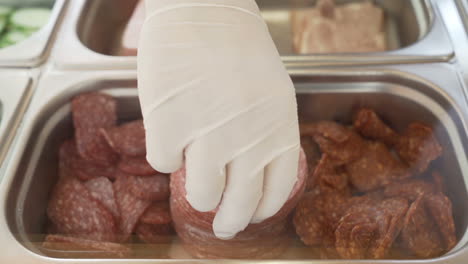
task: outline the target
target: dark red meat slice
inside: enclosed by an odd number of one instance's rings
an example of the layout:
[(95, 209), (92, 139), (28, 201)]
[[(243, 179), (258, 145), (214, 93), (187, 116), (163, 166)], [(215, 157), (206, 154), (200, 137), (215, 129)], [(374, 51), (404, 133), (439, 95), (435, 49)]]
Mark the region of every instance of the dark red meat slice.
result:
[(84, 181), (99, 177), (106, 177), (110, 179), (115, 179), (116, 170), (115, 166), (103, 166), (97, 165), (86, 160), (79, 156), (76, 149), (75, 142), (72, 140), (67, 140), (61, 145), (59, 153), (59, 175), (62, 177), (70, 177), (68, 176), (76, 177), (81, 180)]
[(116, 241), (117, 227), (114, 218), (108, 210), (98, 202), (92, 198), (87, 189), (81, 182), (74, 178), (61, 178), (54, 188), (48, 204), (47, 213), (49, 218), (57, 228), (57, 231), (62, 234), (67, 234), (100, 241)]
[(302, 136), (301, 139), (301, 143), (302, 147), (304, 150), (307, 158), (307, 162), (310, 175), (309, 176), (307, 182), (306, 191), (311, 190), (315, 184), (314, 179), (312, 175), (319, 161), (321, 156), (319, 148), (311, 136)]
[(321, 122), (305, 124), (301, 124), (300, 128), (303, 135), (308, 135), (312, 136), (319, 146), (321, 151), (329, 156), (338, 165), (346, 164), (359, 158), (363, 150), (364, 140), (352, 129), (333, 122), (325, 121), (321, 121)]
[(381, 141), (389, 146), (393, 146), (398, 142), (399, 136), (396, 132), (386, 125), (372, 109), (363, 108), (358, 111), (354, 117), (354, 121), (353, 125), (360, 134), (370, 139)]
[(417, 173), (423, 173), (428, 167), (430, 163), (438, 158), (442, 153), (442, 149), (433, 132), (432, 128), (422, 123), (415, 122), (410, 124), (401, 137), (396, 147), (398, 153), (402, 160), (403, 160)]
[(356, 160), (346, 165), (347, 170), (349, 174), (351, 182), (359, 191), (367, 191), (382, 187), (396, 180), (401, 180), (410, 177), (411, 175), (407, 168), (397, 159), (396, 159), (384, 144), (379, 142), (368, 142), (365, 147), (365, 151), (361, 152), (361, 156)]
[(448, 251), (453, 248), (456, 244), (457, 240), (456, 241), (454, 218), (453, 220), (452, 204), (448, 197), (441, 193), (429, 195), (425, 195), (425, 205), (436, 224), (440, 233), (441, 237), (445, 244), (445, 250)]
[[(108, 258), (121, 258), (130, 257), (132, 253), (131, 249), (127, 247), (120, 244), (108, 242), (103, 242), (79, 238), (70, 236), (54, 235), (47, 235), (42, 245), (45, 249), (49, 250), (53, 250), (55, 254), (61, 255), (61, 257), (71, 257), (76, 252), (77, 257), (81, 257)], [(74, 252), (72, 253), (66, 253), (68, 252)]]
[(345, 215), (341, 218), (335, 231), (336, 244), (337, 250), (342, 258), (360, 259), (363, 258), (377, 259), (384, 258), (401, 230), (403, 223), (403, 219), (408, 208), (407, 200), (399, 198), (392, 198), (376, 203), (356, 203), (348, 209)]
[(149, 207), (148, 208), (140, 218), (140, 222), (143, 223), (155, 225), (160, 225), (167, 224), (171, 223), (172, 219), (170, 213), (169, 204), (166, 200), (161, 202), (155, 202)]
[(121, 155), (128, 156), (146, 156), (146, 151), (145, 130), (142, 120), (137, 120), (121, 125), (121, 126), (102, 129), (101, 132), (109, 145), (111, 146), (113, 150)]
[(444, 178), (442, 176), (439, 172), (435, 171), (431, 173), (432, 179), (432, 181), (435, 187), (435, 190), (436, 192), (447, 193), (447, 189)]
[(99, 131), (102, 128), (109, 128), (115, 126), (117, 118), (116, 112), (117, 106), (116, 100), (110, 96), (99, 93), (87, 93), (76, 96), (72, 101), (72, 111), (77, 149), (80, 156), (89, 161), (99, 165), (113, 165), (118, 158), (117, 155), (107, 143)]
[(444, 251), (445, 247), (439, 232), (438, 227), (426, 210), (424, 203), (424, 197), (422, 194), (417, 200), (412, 203), (405, 217), (403, 227), (401, 233), (401, 238), (403, 246), (418, 257), (423, 258), (429, 258), (438, 256)]
[(421, 195), (427, 193), (432, 193), (437, 189), (433, 183), (420, 179), (410, 179), (400, 182), (396, 182), (385, 186), (384, 191), (384, 195), (387, 197), (400, 197), (405, 198), (411, 201), (415, 200)]
[(158, 201), (165, 200), (169, 198), (169, 176), (161, 174), (151, 176), (141, 176), (127, 175), (127, 181), (128, 191), (137, 198), (152, 201)]
[(138, 198), (132, 194), (128, 191), (127, 175), (122, 173), (118, 173), (117, 178), (113, 185), (114, 192), (121, 217), (120, 228), (121, 242), (124, 242), (128, 240), (133, 232), (139, 219), (141, 216), (151, 204), (151, 201), (147, 200), (143, 200)]
[(142, 223), (139, 223), (136, 229), (136, 233), (139, 239), (144, 242), (149, 244), (153, 244), (168, 243), (172, 240), (174, 232), (172, 226), (169, 224), (158, 225), (154, 225)]
[(118, 168), (122, 171), (127, 173), (130, 174), (141, 176), (152, 176), (159, 173), (158, 171), (154, 170), (151, 166), (147, 161), (145, 156), (136, 157), (124, 156), (123, 156), (120, 161), (118, 165)]
[(100, 177), (87, 181), (85, 184), (92, 197), (98, 201), (110, 211), (117, 220), (120, 219), (120, 214), (117, 206), (112, 183), (110, 180), (104, 177)]
[(341, 167), (335, 165), (331, 159), (329, 158), (327, 154), (323, 154), (321, 158), (312, 175), (316, 184), (316, 187), (333, 189), (337, 191), (350, 194), (351, 192), (347, 172)]

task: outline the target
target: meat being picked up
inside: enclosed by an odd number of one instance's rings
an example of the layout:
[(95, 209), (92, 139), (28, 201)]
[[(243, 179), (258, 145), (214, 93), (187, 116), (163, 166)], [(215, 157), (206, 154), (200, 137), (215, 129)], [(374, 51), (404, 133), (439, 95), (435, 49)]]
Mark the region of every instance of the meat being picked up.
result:
[(318, 0), (316, 7), (296, 10), (292, 12), (291, 19), (294, 49), (299, 54), (349, 53), (370, 52), (378, 52), (386, 50), (386, 36), (384, 30), (384, 23), (385, 19), (383, 10), (372, 3), (368, 1), (347, 4), (336, 6), (333, 0)]

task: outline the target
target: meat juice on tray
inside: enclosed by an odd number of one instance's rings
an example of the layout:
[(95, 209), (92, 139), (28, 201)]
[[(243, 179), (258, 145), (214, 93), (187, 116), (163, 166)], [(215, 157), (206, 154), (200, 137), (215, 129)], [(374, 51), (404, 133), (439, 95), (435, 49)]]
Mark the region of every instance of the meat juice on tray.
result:
[(354, 114), (354, 120), (351, 126), (330, 121), (301, 123), (301, 141), (304, 150), (301, 154), (297, 183), (288, 201), (277, 214), (261, 223), (250, 225), (232, 240), (221, 240), (214, 237), (212, 223), (215, 212), (201, 213), (191, 208), (185, 198), (185, 169), (168, 175), (157, 172), (146, 162), (145, 131), (141, 120), (118, 124), (116, 99), (102, 93), (86, 93), (72, 99), (72, 112), (75, 136), (62, 144), (59, 151), (59, 178), (49, 198), (47, 213), (50, 222), (43, 248), (57, 252), (62, 256), (78, 252), (84, 257), (101, 257), (122, 258), (134, 256), (134, 245), (147, 243), (159, 247), (179, 241), (192, 256), (198, 258), (278, 258), (295, 243), (301, 243), (304, 250), (312, 252), (316, 258), (371, 259), (392, 258), (395, 254), (401, 258), (430, 258), (442, 255), (454, 247), (457, 241), (450, 199), (446, 195), (444, 175), (433, 168), (432, 163), (444, 153), (430, 126), (416, 121), (409, 124), (405, 130), (397, 132), (385, 124), (372, 109), (362, 108)]

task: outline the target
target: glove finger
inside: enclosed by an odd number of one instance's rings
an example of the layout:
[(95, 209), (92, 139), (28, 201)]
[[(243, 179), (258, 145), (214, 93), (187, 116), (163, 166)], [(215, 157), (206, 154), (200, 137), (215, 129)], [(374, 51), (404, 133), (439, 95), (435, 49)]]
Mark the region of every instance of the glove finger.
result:
[(270, 163), (265, 169), (265, 174), (263, 196), (252, 219), (252, 223), (258, 223), (276, 214), (282, 207), (286, 203), (297, 180), (297, 176), (300, 148), (297, 146), (288, 150)]
[(262, 196), (263, 182), (264, 172), (262, 168), (260, 171), (248, 171), (248, 168), (252, 168), (249, 159), (241, 158), (231, 162), (228, 166), (228, 178), (226, 188), (224, 192), (222, 201), (213, 222), (213, 230), (216, 236), (221, 239), (231, 239), (239, 232), (245, 229), (249, 223), (253, 215)]

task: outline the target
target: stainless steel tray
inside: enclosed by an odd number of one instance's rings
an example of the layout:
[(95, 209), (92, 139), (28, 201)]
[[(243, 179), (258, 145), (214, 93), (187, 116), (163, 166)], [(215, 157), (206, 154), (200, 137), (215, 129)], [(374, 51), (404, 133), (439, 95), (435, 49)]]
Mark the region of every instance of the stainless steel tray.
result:
[[(313, 55), (292, 55), (291, 33), (289, 15), (294, 8), (309, 6), (316, 1), (296, 0), (292, 1), (272, 0), (257, 0), (259, 5), (285, 63), (289, 65), (307, 66), (377, 64), (449, 61), (453, 55), (453, 48), (437, 9), (433, 8), (433, 4), (439, 0), (374, 0), (385, 9), (388, 18), (388, 38), (394, 50), (380, 53)], [(125, 25), (132, 13), (137, 0), (77, 0), (73, 2), (61, 34), (63, 38), (58, 44), (56, 58), (56, 65), (63, 69), (136, 69), (136, 57), (114, 56), (114, 52)], [(358, 0), (337, 0), (339, 3), (356, 1)]]
[[(466, 147), (468, 143), (466, 120), (467, 106), (457, 75), (449, 65), (416, 65), (411, 67), (401, 66), (382, 69), (334, 70), (327, 71), (299, 70), (291, 72), (297, 89), (299, 112), (302, 119), (313, 120), (328, 119), (349, 121), (351, 110), (358, 106), (369, 106), (375, 109), (398, 129), (402, 129), (409, 121), (419, 120), (433, 124), (438, 138), (445, 148), (445, 155), (437, 164), (438, 169), (446, 176), (454, 209), (459, 244), (453, 251), (440, 258), (429, 260), (433, 263), (463, 263), (468, 254), (468, 250), (465, 246), (468, 240), (468, 177), (468, 162), (466, 158)], [(135, 72), (117, 71), (90, 72), (52, 73), (45, 77), (39, 85), (30, 107), (26, 115), (23, 128), (20, 132), (3, 180), (0, 184), (0, 242), (2, 248), (0, 263), (92, 263), (97, 261), (90, 259), (58, 259), (43, 255), (38, 246), (43, 237), (48, 193), (56, 180), (57, 162), (57, 150), (61, 141), (72, 135), (72, 128), (69, 101), (76, 94), (87, 91), (101, 91), (110, 93), (119, 99), (119, 118), (125, 120), (140, 117), (140, 111), (137, 96)], [(100, 259), (100, 263), (178, 263), (216, 263), (220, 261), (194, 260), (184, 260), (182, 255), (170, 255), (180, 260), (157, 259), (148, 259), (149, 253), (141, 249), (135, 259), (124, 260)], [(296, 247), (285, 258), (293, 259), (303, 256), (304, 248)], [(422, 263), (415, 260), (378, 260), (371, 263)], [(228, 263), (258, 263), (259, 261), (226, 261)], [(310, 260), (296, 259), (295, 263), (310, 263)], [(367, 261), (344, 261), (348, 263), (362, 263)], [(260, 261), (266, 263), (277, 263), (282, 261)], [(322, 261), (326, 263), (337, 263), (337, 261)], [(437, 78), (433, 77), (435, 73), (439, 74)], [(168, 250), (168, 255), (175, 251)]]
[(2, 71), (0, 74), (0, 83), (2, 83), (2, 87), (0, 89), (0, 168), (5, 158), (7, 151), (11, 145), (13, 138), (20, 123), (21, 118), (25, 111), (27, 103), (31, 97), (32, 91), (32, 78), (29, 72), (23, 71)]
[(52, 36), (60, 19), (62, 11), (68, 0), (0, 0), (0, 4), (15, 6), (44, 6), (52, 8), (52, 13), (48, 23), (41, 29), (29, 38), (21, 42), (11, 46), (0, 49), (0, 66), (21, 67), (35, 67), (42, 63), (46, 59), (48, 50), (50, 48)]

